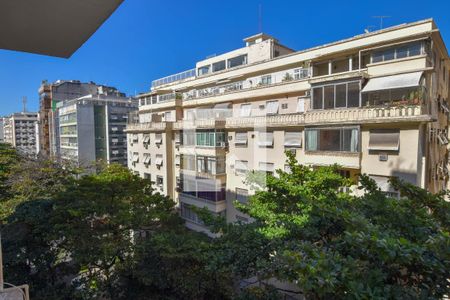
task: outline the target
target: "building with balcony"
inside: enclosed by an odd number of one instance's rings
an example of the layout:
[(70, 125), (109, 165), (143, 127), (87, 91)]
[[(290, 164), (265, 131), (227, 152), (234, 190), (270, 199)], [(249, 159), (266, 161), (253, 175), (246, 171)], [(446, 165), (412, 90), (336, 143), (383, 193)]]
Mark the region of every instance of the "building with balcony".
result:
[(84, 83), (77, 80), (58, 80), (50, 84), (48, 81), (43, 81), (38, 91), (40, 108), (39, 113), (39, 142), (40, 154), (49, 157), (57, 158), (60, 154), (59, 143), (60, 145), (59, 137), (58, 112), (56, 114), (57, 104), (62, 101), (74, 99), (88, 95), (109, 95), (122, 97), (126, 96), (115, 88), (97, 84), (93, 82), (88, 82)]
[(38, 121), (38, 114), (30, 112), (23, 112), (19, 113), (15, 113), (7, 117), (3, 118), (3, 126), (4, 142), (10, 144), (23, 154), (31, 156), (35, 156), (37, 153), (38, 131), (37, 123)]
[(126, 133), (124, 132), (127, 122), (129, 113), (137, 110), (137, 102), (132, 98), (109, 95), (88, 95), (74, 99), (60, 102), (56, 104), (56, 111), (58, 114), (58, 137), (60, 153), (60, 159), (70, 161), (82, 167), (91, 167), (95, 162), (100, 161), (108, 163), (118, 163), (127, 166), (127, 144)]
[(139, 95), (139, 113), (127, 127), (129, 151), (129, 167), (137, 173), (154, 181), (162, 192), (174, 198), (188, 227), (201, 231), (206, 230), (191, 207), (206, 207), (214, 213), (226, 216), (229, 222), (249, 220), (234, 208), (234, 201), (246, 202), (248, 196), (253, 192), (245, 182), (245, 175), (255, 169), (272, 174), (278, 169), (287, 170), (285, 151), (292, 151), (300, 163), (313, 167), (337, 164), (343, 169), (341, 173), (357, 182), (357, 174), (365, 173), (372, 177), (384, 192), (395, 197), (400, 196), (387, 182), (392, 175), (435, 193), (448, 187), (448, 163), (449, 77), (450, 63), (447, 50), (434, 20), (428, 19), (363, 34), (309, 49), (295, 51), (280, 44), (277, 39), (265, 34), (259, 34), (246, 39), (243, 48), (197, 62), (194, 69), (153, 81), (149, 92)]

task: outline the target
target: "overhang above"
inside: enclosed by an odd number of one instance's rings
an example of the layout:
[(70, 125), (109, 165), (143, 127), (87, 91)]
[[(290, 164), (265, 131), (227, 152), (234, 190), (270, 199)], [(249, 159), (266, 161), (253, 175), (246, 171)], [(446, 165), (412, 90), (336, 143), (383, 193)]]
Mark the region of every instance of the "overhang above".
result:
[(71, 56), (103, 23), (124, 0), (12, 0), (0, 0), (0, 49), (14, 50), (67, 58)]
[(416, 87), (420, 85), (420, 81), (422, 77), (423, 72), (414, 72), (412, 73), (403, 74), (381, 77), (373, 78), (369, 80), (369, 81), (366, 85), (362, 90), (363, 93), (368, 92), (384, 90), (401, 88)]

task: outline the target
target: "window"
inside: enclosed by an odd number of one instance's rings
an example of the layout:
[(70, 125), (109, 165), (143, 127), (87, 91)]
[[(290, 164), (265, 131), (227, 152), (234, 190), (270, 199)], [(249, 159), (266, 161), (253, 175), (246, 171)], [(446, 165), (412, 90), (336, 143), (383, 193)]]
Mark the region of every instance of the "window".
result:
[(302, 142), (301, 132), (285, 132), (285, 137), (284, 146), (287, 147), (297, 148), (301, 147), (301, 140)]
[(195, 136), (195, 131), (191, 130), (187, 130), (189, 131), (183, 131), (183, 141), (182, 139), (183, 145), (187, 146), (191, 146), (195, 145), (195, 140), (196, 134)]
[(160, 145), (162, 144), (162, 133), (156, 133), (155, 136), (155, 144)]
[(266, 111), (267, 115), (271, 115), (276, 114), (278, 113), (279, 105), (278, 101), (268, 101), (266, 105)]
[(145, 134), (143, 137), (143, 143), (144, 145), (148, 145), (150, 142), (150, 136), (149, 134)]
[(180, 166), (181, 158), (180, 160), (180, 155), (175, 155), (175, 164), (176, 166)]
[(248, 171), (248, 161), (242, 160), (236, 160), (235, 163), (235, 174), (238, 175), (245, 175)]
[(158, 167), (161, 167), (163, 164), (163, 156), (161, 154), (157, 154), (156, 157), (155, 161), (155, 165)]
[(138, 163), (139, 161), (139, 153), (137, 152), (133, 152), (132, 161), (134, 163)]
[(261, 147), (273, 147), (273, 132), (259, 132), (258, 137), (259, 135), (258, 145)]
[(369, 175), (369, 177), (375, 181), (377, 185), (384, 194), (388, 197), (395, 198), (399, 198), (399, 192), (394, 189), (389, 182), (389, 177), (385, 176), (373, 175)]
[(313, 109), (331, 109), (345, 107), (359, 107), (360, 91), (360, 87), (359, 82), (350, 82), (346, 83), (339, 83), (323, 86), (318, 87), (314, 87), (312, 91), (313, 97)]
[(422, 42), (415, 42), (407, 44), (401, 45), (396, 47), (379, 50), (372, 53), (372, 58), (371, 63), (375, 63), (397, 59), (415, 56), (422, 54)]
[(259, 170), (270, 174), (273, 174), (274, 170), (274, 165), (273, 163), (261, 162), (259, 164)]
[(207, 74), (210, 72), (210, 65), (206, 65), (208, 66), (203, 66), (198, 68), (198, 74), (199, 76)]
[(313, 88), (313, 109), (323, 109), (323, 88), (321, 87), (317, 88)]
[(138, 141), (138, 134), (133, 134), (132, 137), (132, 141), (133, 143), (137, 143)]
[(247, 103), (248, 104), (241, 104), (240, 109), (240, 116), (243, 117), (249, 117), (251, 114), (251, 106), (252, 108), (251, 104)]
[(151, 162), (151, 157), (150, 153), (144, 153), (144, 161), (143, 161), (145, 165), (149, 165)]
[(162, 176), (157, 176), (156, 180), (156, 184), (161, 187), (163, 186), (163, 184), (164, 180)]
[(248, 202), (248, 189), (236, 188), (236, 200), (241, 203), (243, 204), (247, 204)]
[(174, 143), (178, 145), (181, 143), (181, 136), (180, 132), (175, 132), (174, 135)]
[(298, 98), (297, 107), (297, 112), (302, 113), (304, 113), (305, 109), (305, 99), (303, 98)]
[(172, 117), (172, 112), (170, 111), (166, 112), (164, 114), (164, 119), (167, 123), (168, 122), (174, 121)]
[(196, 134), (196, 146), (213, 147), (221, 147), (225, 145), (225, 132), (220, 131), (216, 132), (217, 131), (197, 131)]
[(236, 132), (235, 135), (235, 142), (234, 142), (236, 146), (247, 146), (248, 140), (248, 136), (247, 132)]
[(217, 72), (220, 71), (225, 70), (226, 66), (226, 64), (225, 60), (221, 61), (220, 61), (212, 64), (212, 70), (213, 72)]
[(151, 181), (151, 174), (149, 173), (144, 173), (144, 179), (149, 179), (147, 180)]
[(305, 68), (294, 69), (294, 79), (297, 80), (298, 80), (310, 77), (309, 76), (309, 70)]
[(323, 151), (346, 152), (358, 152), (359, 146), (359, 128), (334, 128), (324, 129), (305, 129), (306, 149), (308, 151)]
[(399, 151), (399, 144), (400, 132), (399, 130), (383, 129), (377, 130), (371, 130), (369, 134), (369, 143), (368, 150), (372, 150), (379, 151), (377, 150), (390, 151)]
[(186, 203), (181, 203), (181, 217), (185, 219), (201, 225), (203, 224), (203, 222), (193, 210), (192, 211), (191, 205), (185, 204)]
[(282, 109), (288, 109), (288, 103), (283, 103), (281, 106)]
[(248, 64), (247, 63), (247, 55), (241, 55), (236, 57), (228, 59), (228, 68), (238, 67), (237, 66)]
[(261, 79), (260, 84), (263, 85), (268, 85), (272, 84), (272, 75), (264, 75), (266, 76), (262, 76)]
[(182, 155), (181, 157), (181, 161), (182, 163), (181, 168), (185, 170), (195, 171), (196, 170), (195, 161), (195, 156), (193, 155)]

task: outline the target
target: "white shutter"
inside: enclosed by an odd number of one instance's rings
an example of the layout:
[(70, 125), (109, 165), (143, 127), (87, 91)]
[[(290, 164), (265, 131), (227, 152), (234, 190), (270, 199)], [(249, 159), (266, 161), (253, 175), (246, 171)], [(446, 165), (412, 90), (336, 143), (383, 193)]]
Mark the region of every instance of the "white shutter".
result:
[(287, 147), (301, 147), (301, 140), (302, 142), (301, 132), (285, 132), (285, 137), (284, 146)]
[(241, 104), (240, 111), (240, 116), (243, 117), (249, 117), (251, 114), (251, 106), (252, 108), (251, 104)]
[(151, 155), (149, 153), (145, 153), (144, 156), (144, 164), (150, 164), (151, 160)]
[(162, 144), (162, 135), (161, 133), (157, 133), (155, 136), (155, 144)]
[(305, 111), (305, 98), (298, 98), (297, 108), (297, 112), (302, 113), (306, 112)]
[(268, 101), (266, 104), (266, 113), (269, 115), (277, 114), (279, 109), (279, 102), (277, 101)]
[(143, 142), (144, 144), (148, 144), (150, 141), (150, 135), (146, 134), (145, 136), (144, 134)]
[(235, 137), (235, 144), (238, 145), (247, 145), (248, 140), (248, 136), (247, 132), (236, 132)]
[(274, 172), (274, 163), (260, 162), (259, 165), (259, 170), (267, 172)]
[(163, 163), (163, 159), (162, 155), (156, 155), (156, 157), (155, 164), (160, 167), (161, 167)]
[(370, 132), (369, 141), (369, 145), (368, 149), (370, 150), (399, 151), (399, 144), (400, 130), (375, 130)]
[(273, 132), (259, 132), (259, 136), (258, 145), (262, 147), (269, 147), (273, 146)]

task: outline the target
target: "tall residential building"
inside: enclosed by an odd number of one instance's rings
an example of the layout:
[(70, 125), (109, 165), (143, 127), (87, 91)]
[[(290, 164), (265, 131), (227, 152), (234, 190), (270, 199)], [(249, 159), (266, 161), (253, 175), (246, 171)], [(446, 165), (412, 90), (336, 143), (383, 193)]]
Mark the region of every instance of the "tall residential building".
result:
[(108, 163), (118, 163), (127, 166), (127, 144), (126, 133), (124, 132), (130, 112), (137, 110), (137, 102), (132, 98), (102, 94), (98, 95), (89, 95), (70, 100), (59, 102), (56, 110), (58, 114), (59, 128), (60, 155), (63, 160), (69, 160), (81, 166), (90, 166), (94, 162), (101, 160)]
[(4, 138), (4, 142), (10, 144), (23, 154), (34, 156), (36, 155), (37, 128), (38, 114), (30, 112), (22, 112), (20, 113), (15, 113), (7, 117), (3, 118)]
[(357, 181), (357, 174), (364, 173), (370, 175), (383, 191), (393, 196), (399, 196), (389, 184), (387, 178), (394, 176), (434, 192), (440, 191), (448, 186), (449, 58), (445, 44), (433, 20), (429, 19), (359, 35), (343, 40), (299, 51), (283, 46), (274, 38), (262, 33), (245, 39), (245, 47), (197, 62), (195, 69), (153, 81), (150, 92), (139, 95), (139, 117), (136, 124), (128, 124), (129, 167), (137, 173), (154, 181), (160, 190), (176, 200), (189, 228), (197, 230), (205, 230), (191, 206), (204, 207), (215, 213), (225, 215), (228, 221), (247, 221), (247, 217), (234, 208), (233, 201), (246, 202), (251, 191), (245, 181), (245, 174), (253, 169), (273, 174), (276, 169), (287, 170), (285, 151), (292, 151), (300, 163), (313, 167), (334, 164), (341, 165), (343, 175)]
[(77, 80), (58, 80), (50, 84), (49, 82), (43, 81), (38, 91), (40, 102), (39, 132), (40, 138), (40, 153), (45, 156), (59, 157), (58, 122), (58, 115), (56, 112), (57, 103), (65, 100), (69, 100), (88, 95), (99, 95), (101, 94), (117, 96), (124, 96), (124, 94), (120, 92), (115, 88), (97, 84), (93, 82), (88, 82), (84, 83)]

